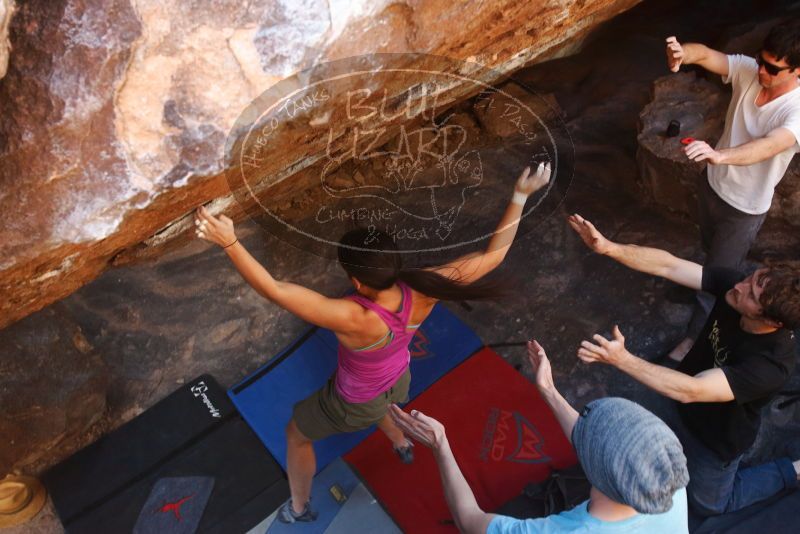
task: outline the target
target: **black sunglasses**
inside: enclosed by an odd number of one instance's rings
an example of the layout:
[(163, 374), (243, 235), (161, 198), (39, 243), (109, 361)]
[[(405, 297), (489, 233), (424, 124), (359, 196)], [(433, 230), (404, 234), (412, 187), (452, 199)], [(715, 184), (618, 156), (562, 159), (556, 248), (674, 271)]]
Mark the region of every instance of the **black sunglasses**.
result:
[(780, 67), (765, 60), (764, 59), (760, 51), (756, 57), (756, 61), (759, 66), (763, 66), (765, 70), (769, 75), (774, 76), (778, 75), (781, 71), (793, 68), (790, 66), (784, 67)]

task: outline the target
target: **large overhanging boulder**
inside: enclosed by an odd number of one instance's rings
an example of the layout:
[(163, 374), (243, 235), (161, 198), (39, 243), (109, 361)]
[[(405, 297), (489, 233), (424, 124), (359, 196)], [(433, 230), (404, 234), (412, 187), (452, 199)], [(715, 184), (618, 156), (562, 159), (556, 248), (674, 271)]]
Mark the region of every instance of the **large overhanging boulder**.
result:
[[(572, 52), (593, 27), (636, 4), (638, 0), (487, 1), (465, 5), (447, 0), (400, 3), (391, 1), (351, 2), (340, 0), (275, 0), (200, 2), (185, 0), (164, 3), (154, 0), (40, 0), (19, 4), (9, 29), (11, 52), (7, 74), (0, 82), (0, 159), (0, 293), (0, 328), (74, 291), (110, 266), (153, 256), (192, 237), (189, 213), (197, 205), (220, 198), (213, 208), (239, 218), (245, 212), (234, 201), (224, 175), (225, 139), (242, 110), (265, 89), (309, 66), (348, 57), (384, 52), (433, 54), (489, 66), (495, 81), (522, 66)], [(291, 189), (295, 172), (315, 163), (324, 149), (308, 120), (303, 128), (288, 128), (272, 138), (263, 155), (270, 163), (262, 175), (262, 189), (282, 181), (284, 190)], [(476, 93), (456, 84), (447, 96), (454, 103)], [(405, 79), (382, 88), (398, 98), (410, 89)], [(333, 99), (315, 111), (321, 116), (340, 109), (342, 101)], [(389, 125), (397, 130), (403, 119)]]

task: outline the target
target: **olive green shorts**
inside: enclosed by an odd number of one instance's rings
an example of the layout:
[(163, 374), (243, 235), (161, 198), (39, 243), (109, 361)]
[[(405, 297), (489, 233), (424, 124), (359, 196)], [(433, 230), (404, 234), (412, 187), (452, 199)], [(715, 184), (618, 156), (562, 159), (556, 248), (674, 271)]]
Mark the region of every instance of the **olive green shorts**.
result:
[(363, 403), (350, 403), (341, 398), (335, 388), (335, 374), (329, 379), (324, 387), (293, 406), (293, 418), (300, 432), (309, 439), (315, 441), (334, 434), (359, 431), (379, 422), (387, 414), (389, 404), (407, 402), (411, 376), (408, 368), (393, 386), (373, 399)]

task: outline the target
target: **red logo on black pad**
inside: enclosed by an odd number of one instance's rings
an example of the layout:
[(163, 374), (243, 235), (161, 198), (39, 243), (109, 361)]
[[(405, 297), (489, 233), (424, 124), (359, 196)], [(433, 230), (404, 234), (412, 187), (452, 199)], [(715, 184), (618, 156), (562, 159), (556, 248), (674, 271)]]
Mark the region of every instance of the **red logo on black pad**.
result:
[(172, 511), (179, 522), (181, 520), (180, 511), (180, 507), (188, 500), (195, 496), (193, 494), (171, 503), (166, 503), (157, 511), (164, 513)]

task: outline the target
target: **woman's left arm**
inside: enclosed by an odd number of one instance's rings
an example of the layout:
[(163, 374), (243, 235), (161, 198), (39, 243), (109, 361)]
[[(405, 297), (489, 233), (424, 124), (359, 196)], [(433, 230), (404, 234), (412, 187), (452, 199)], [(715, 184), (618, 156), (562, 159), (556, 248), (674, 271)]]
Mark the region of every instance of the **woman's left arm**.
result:
[(195, 220), (197, 237), (220, 245), (228, 255), (234, 265), (246, 282), (261, 295), (309, 323), (338, 332), (346, 332), (352, 329), (357, 314), (362, 308), (355, 303), (345, 299), (331, 299), (317, 292), (294, 283), (278, 281), (251, 255), (236, 237), (232, 220), (223, 214), (218, 218), (211, 215), (205, 207), (200, 207), (197, 211)]
[(515, 184), (513, 195), (484, 252), (476, 252), (468, 254), (446, 264), (431, 269), (449, 278), (458, 280), (463, 283), (469, 283), (479, 279), (501, 264), (512, 244), (517, 232), (525, 203), (528, 197), (549, 183), (551, 174), (550, 162), (539, 164), (532, 175), (529, 167), (525, 168)]

